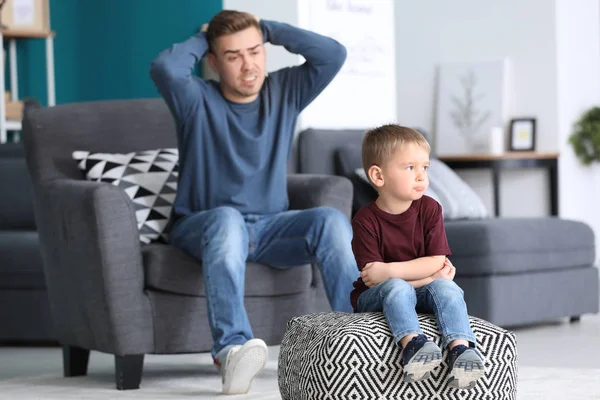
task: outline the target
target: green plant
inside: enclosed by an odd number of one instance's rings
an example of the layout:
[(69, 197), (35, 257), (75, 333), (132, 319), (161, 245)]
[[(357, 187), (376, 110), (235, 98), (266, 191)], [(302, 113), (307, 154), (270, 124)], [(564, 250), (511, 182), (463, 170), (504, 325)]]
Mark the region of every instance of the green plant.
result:
[(575, 126), (575, 132), (569, 136), (569, 141), (572, 145), (577, 156), (583, 164), (588, 165), (595, 161), (600, 161), (600, 107), (593, 107), (584, 113)]

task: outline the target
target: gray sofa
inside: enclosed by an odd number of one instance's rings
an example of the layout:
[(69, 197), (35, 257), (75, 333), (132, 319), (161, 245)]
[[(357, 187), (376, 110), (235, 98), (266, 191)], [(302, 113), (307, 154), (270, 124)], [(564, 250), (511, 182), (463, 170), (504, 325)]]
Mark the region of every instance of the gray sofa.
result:
[[(121, 153), (177, 146), (173, 120), (162, 99), (78, 103), (34, 110), (25, 117), (23, 130), (27, 161), (33, 184), (36, 219), (41, 241), (45, 275), (57, 339), (63, 346), (65, 376), (86, 375), (90, 349), (115, 355), (117, 389), (139, 388), (144, 354), (192, 353), (209, 351), (212, 345), (202, 284), (201, 264), (183, 251), (164, 244), (140, 245), (133, 206), (123, 190), (110, 184), (86, 181), (71, 156), (74, 150)], [(249, 262), (246, 274), (254, 277), (246, 282), (245, 302), (254, 334), (270, 344), (280, 344), (288, 319), (295, 316), (313, 312), (330, 310), (323, 289), (320, 274), (314, 266), (306, 265), (287, 270), (278, 270)], [(290, 207), (297, 209), (323, 205), (333, 206), (350, 216), (352, 186), (346, 179), (329, 175), (290, 175), (288, 182)]]
[[(485, 319), (497, 325), (508, 327), (535, 323), (565, 317), (577, 320), (581, 314), (598, 312), (599, 300), (599, 283), (598, 270), (594, 265), (595, 250), (594, 233), (587, 224), (556, 218), (494, 218), (490, 219), (445, 221), (445, 226), (452, 254), (451, 259), (457, 268), (456, 282), (464, 289), (466, 302), (471, 315)], [(360, 147), (364, 131), (358, 130), (318, 130), (310, 129), (300, 133), (298, 141), (299, 171), (304, 173), (342, 175), (347, 177), (354, 183), (354, 210), (370, 201), (376, 193), (364, 182), (355, 177), (352, 172), (361, 166)], [(345, 152), (352, 144), (358, 150), (349, 156)]]
[(21, 144), (8, 143), (0, 146), (0, 187), (4, 189), (0, 199), (0, 341), (5, 343), (26, 342), (47, 342), (53, 339), (52, 326), (43, 271), (40, 245), (35, 223), (30, 180), (25, 160), (24, 150)]

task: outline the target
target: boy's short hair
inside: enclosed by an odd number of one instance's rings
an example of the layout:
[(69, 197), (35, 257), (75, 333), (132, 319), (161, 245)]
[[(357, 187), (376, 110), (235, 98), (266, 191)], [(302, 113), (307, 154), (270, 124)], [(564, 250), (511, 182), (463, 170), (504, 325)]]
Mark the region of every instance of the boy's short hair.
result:
[(212, 18), (208, 25), (206, 36), (211, 53), (214, 49), (214, 43), (217, 38), (244, 30), (250, 27), (254, 27), (260, 31), (261, 31), (260, 25), (256, 18), (250, 13), (231, 10), (223, 10)]
[(431, 150), (430, 145), (422, 134), (413, 129), (395, 124), (388, 124), (373, 129), (366, 132), (362, 142), (362, 160), (365, 173), (369, 176), (368, 171), (370, 167), (374, 165), (381, 166), (387, 162), (398, 147), (408, 143), (413, 143), (419, 145), (428, 152)]

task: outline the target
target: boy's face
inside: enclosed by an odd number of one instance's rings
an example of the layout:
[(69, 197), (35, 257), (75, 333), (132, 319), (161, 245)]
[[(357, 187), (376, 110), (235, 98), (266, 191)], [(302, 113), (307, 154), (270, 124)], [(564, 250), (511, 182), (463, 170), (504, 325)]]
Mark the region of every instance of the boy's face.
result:
[(413, 143), (409, 143), (397, 148), (390, 159), (382, 167), (372, 166), (369, 172), (372, 181), (378, 189), (380, 196), (384, 196), (391, 200), (402, 201), (402, 202), (418, 200), (422, 197), (428, 187), (428, 181), (427, 170), (430, 164), (429, 157), (429, 152), (417, 144)]
[(219, 76), (221, 89), (224, 95), (228, 100), (238, 103), (247, 103), (256, 99), (265, 79), (266, 56), (261, 32), (252, 26), (244, 30), (216, 38), (213, 52), (208, 55), (209, 64)]

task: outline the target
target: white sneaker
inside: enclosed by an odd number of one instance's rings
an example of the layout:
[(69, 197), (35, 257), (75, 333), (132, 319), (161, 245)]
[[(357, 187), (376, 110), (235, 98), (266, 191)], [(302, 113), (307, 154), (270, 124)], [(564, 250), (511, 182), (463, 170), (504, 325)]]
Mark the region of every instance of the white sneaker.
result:
[(238, 345), (231, 348), (226, 355), (224, 364), (221, 366), (222, 384), (222, 390), (224, 394), (244, 394), (249, 391), (252, 381), (258, 372), (264, 368), (268, 357), (268, 349), (264, 341), (260, 339), (253, 339), (248, 341), (242, 346)]

